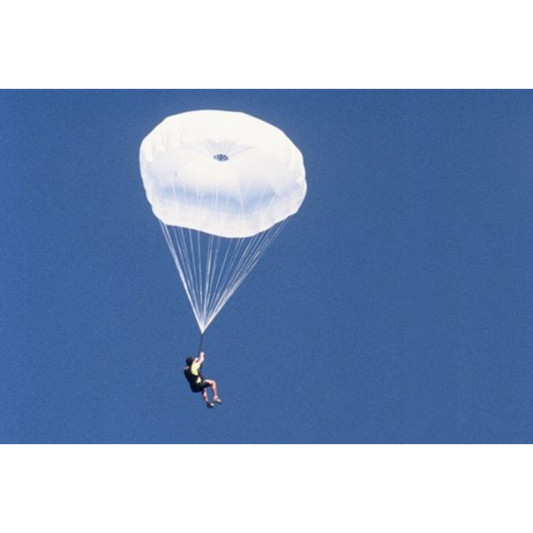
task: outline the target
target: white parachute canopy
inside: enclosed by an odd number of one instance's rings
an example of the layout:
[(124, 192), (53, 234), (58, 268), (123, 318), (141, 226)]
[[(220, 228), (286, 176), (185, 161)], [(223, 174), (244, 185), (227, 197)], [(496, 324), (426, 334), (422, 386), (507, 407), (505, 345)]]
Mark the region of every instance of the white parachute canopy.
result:
[(159, 220), (200, 329), (203, 333), (273, 241), (290, 216), (297, 212), (306, 194), (305, 172), (302, 154), (281, 130), (261, 120), (240, 112), (203, 110), (183, 113), (166, 118), (143, 140), (140, 150), (140, 168), (146, 194), (155, 215)]

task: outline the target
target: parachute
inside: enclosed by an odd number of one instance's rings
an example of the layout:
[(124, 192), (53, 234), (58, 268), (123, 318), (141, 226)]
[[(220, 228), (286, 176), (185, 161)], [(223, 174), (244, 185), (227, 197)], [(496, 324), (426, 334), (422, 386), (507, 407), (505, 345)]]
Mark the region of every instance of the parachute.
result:
[(145, 137), (140, 146), (140, 170), (147, 198), (160, 224), (202, 335), (272, 243), (292, 215), (298, 211), (305, 197), (307, 188), (302, 153), (280, 129), (246, 113), (214, 110), (189, 111), (168, 117)]

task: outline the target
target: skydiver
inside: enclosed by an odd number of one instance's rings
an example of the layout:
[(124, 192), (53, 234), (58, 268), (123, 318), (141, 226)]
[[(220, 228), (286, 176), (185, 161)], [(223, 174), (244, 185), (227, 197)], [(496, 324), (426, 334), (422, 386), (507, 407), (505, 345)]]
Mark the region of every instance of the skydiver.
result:
[[(205, 353), (200, 350), (198, 357), (194, 358), (190, 357), (186, 359), (186, 366), (184, 369), (184, 374), (190, 386), (192, 392), (195, 393), (201, 392), (208, 408), (213, 408), (216, 403), (221, 404), (222, 402), (218, 396), (217, 385), (216, 381), (211, 379), (205, 379), (202, 374), (201, 368), (205, 359)], [(211, 388), (213, 397), (212, 401), (209, 400), (207, 390), (209, 388)]]

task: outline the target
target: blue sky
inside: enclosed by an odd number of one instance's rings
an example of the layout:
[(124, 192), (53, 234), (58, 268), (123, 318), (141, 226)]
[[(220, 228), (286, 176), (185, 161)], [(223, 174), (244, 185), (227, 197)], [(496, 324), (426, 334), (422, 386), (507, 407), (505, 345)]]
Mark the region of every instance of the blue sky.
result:
[[(533, 142), (533, 97), (530, 91), (243, 91), (0, 91), (2, 208), (0, 275), (3, 303), (0, 316), (0, 443), (531, 443), (533, 428), (533, 303)], [(218, 380), (224, 405), (208, 411), (197, 394), (192, 396), (182, 375), (183, 359), (195, 351), (200, 335), (162, 234), (146, 200), (139, 172), (138, 149), (143, 137), (167, 115), (204, 108), (245, 111), (282, 128), (303, 152), (309, 192), (301, 209), (207, 331), (205, 374)]]

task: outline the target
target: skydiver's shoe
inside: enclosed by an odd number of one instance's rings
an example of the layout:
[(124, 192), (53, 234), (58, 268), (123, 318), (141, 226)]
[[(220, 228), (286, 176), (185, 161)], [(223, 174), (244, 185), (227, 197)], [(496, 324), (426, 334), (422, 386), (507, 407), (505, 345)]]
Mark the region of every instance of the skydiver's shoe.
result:
[(206, 406), (209, 408), (211, 408), (215, 407), (215, 404), (211, 402), (206, 402)]
[(220, 404), (223, 402), (219, 399), (221, 398), (216, 397), (218, 398), (214, 398), (213, 401), (214, 402), (218, 404)]

